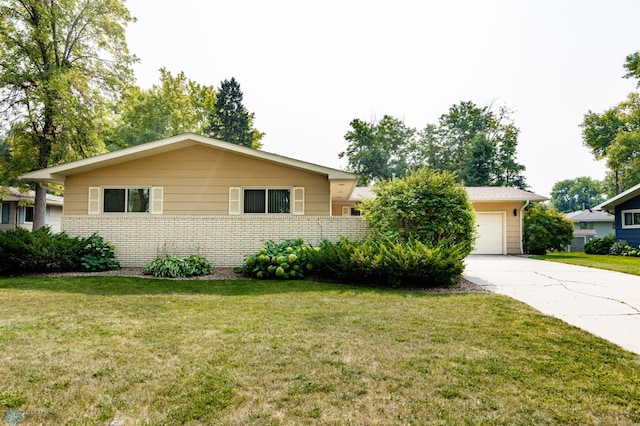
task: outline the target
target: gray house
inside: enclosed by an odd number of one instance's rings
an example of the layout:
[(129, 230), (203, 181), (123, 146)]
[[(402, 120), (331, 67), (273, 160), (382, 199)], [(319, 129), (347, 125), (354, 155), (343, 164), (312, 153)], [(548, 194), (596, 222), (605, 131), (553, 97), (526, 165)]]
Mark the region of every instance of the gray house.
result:
[[(33, 223), (35, 192), (31, 191), (23, 192), (16, 188), (12, 187), (0, 187), (0, 231), (2, 231), (19, 227), (31, 230)], [(47, 194), (46, 219), (46, 224), (51, 228), (52, 232), (60, 232), (63, 206), (63, 197)]]
[(607, 235), (615, 233), (614, 216), (606, 211), (594, 211), (590, 209), (586, 209), (565, 214), (567, 219), (571, 220), (574, 224), (573, 239), (568, 251), (575, 252), (584, 251), (584, 244), (595, 238), (601, 238)]

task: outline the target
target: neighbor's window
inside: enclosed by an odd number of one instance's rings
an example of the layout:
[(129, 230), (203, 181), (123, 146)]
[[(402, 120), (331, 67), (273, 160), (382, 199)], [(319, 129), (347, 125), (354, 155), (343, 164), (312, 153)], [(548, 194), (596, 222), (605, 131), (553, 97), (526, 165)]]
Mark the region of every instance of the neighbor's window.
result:
[(34, 207), (32, 206), (26, 206), (25, 209), (25, 222), (30, 223), (28, 222), (33, 222), (34, 216)]
[(1, 212), (1, 223), (4, 224), (8, 224), (10, 219), (10, 204), (6, 203), (2, 203)]
[(103, 191), (103, 211), (106, 213), (149, 213), (150, 188), (105, 188)]
[(624, 210), (621, 212), (622, 218), (622, 228), (640, 228), (640, 209), (636, 209), (634, 210)]
[(291, 189), (244, 189), (244, 213), (290, 213)]

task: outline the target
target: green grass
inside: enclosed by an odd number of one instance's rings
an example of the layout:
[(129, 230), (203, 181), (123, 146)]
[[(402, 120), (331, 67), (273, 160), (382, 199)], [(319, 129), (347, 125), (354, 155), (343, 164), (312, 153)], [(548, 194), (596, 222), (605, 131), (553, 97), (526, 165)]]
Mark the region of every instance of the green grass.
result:
[(178, 281), (115, 277), (0, 278), (0, 419), (10, 408), (21, 411), (24, 424), (104, 425), (118, 419), (126, 424), (170, 425), (407, 424), (423, 425), (476, 424), (607, 424), (628, 425), (640, 423), (640, 357), (511, 299), (491, 293), (442, 294), (384, 290), (314, 282), (216, 281)]
[(640, 257), (617, 256), (609, 255), (600, 255), (586, 254), (582, 252), (556, 252), (550, 253), (543, 256), (532, 256), (533, 258), (571, 264), (615, 271), (636, 275), (640, 275)]

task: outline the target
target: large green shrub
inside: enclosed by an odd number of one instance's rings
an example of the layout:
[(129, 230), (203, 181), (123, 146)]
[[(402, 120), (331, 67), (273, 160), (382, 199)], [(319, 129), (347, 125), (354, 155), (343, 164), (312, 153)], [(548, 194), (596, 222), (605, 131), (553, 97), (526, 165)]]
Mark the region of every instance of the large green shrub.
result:
[(549, 251), (562, 250), (571, 243), (573, 236), (573, 223), (554, 208), (537, 203), (525, 210), (524, 221), (524, 252), (532, 254), (544, 254)]
[(396, 239), (370, 237), (361, 241), (353, 242), (345, 238), (336, 243), (325, 240), (315, 249), (308, 253), (308, 260), (314, 264), (314, 274), (321, 278), (394, 287), (405, 286), (424, 288), (456, 284), (464, 270), (463, 261), (468, 253), (466, 244), (450, 245), (425, 243), (414, 238), (405, 241)]
[(71, 237), (64, 233), (52, 233), (49, 227), (44, 227), (32, 232), (19, 227), (15, 229), (0, 232), (0, 274), (7, 274), (76, 271), (96, 271), (110, 269), (117, 269), (121, 266), (116, 262), (112, 246), (96, 234), (87, 238)]
[(257, 253), (246, 256), (243, 265), (239, 271), (248, 276), (260, 279), (300, 279), (304, 277), (305, 271), (312, 269), (312, 265), (308, 260), (308, 253), (312, 248), (305, 246), (303, 239), (292, 239), (282, 241), (277, 243), (271, 240), (266, 242)]
[(182, 278), (206, 275), (210, 273), (213, 266), (211, 262), (207, 260), (204, 256), (195, 254), (191, 255), (186, 258), (180, 258), (167, 254), (157, 257), (143, 267), (143, 274), (148, 275), (152, 275), (156, 277), (177, 278)]
[(609, 254), (615, 242), (616, 242), (614, 234), (609, 234), (601, 238), (595, 238), (585, 243), (584, 248), (584, 252), (587, 254), (597, 254), (604, 255)]
[(406, 241), (413, 239), (432, 245), (453, 245), (469, 254), (473, 248), (475, 236), (474, 219), (474, 211), (464, 187), (457, 182), (454, 174), (437, 172), (426, 168), (422, 168), (411, 173), (405, 178), (379, 182), (373, 189), (375, 197), (364, 200), (361, 206), (362, 215), (377, 236), (395, 239), (399, 238)]

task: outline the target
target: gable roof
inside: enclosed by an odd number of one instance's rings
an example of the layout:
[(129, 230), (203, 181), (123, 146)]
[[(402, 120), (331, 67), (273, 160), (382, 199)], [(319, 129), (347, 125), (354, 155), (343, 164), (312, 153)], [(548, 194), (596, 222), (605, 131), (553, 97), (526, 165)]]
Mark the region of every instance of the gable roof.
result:
[(639, 184), (613, 197), (594, 207), (593, 206), (593, 210), (612, 210), (617, 206), (623, 203), (640, 195), (640, 184)]
[[(31, 190), (24, 192), (20, 191), (20, 189), (13, 187), (0, 187), (0, 201), (14, 201), (31, 200), (35, 200), (35, 191)], [(63, 205), (63, 197), (50, 194), (46, 194), (46, 205), (61, 206)]]
[[(549, 198), (526, 191), (511, 187), (465, 187), (470, 201), (498, 202), (513, 201), (545, 201)], [(353, 191), (351, 201), (361, 201), (362, 198), (375, 196), (371, 187), (356, 187)]]
[(567, 219), (574, 221), (581, 222), (614, 222), (614, 216), (608, 212), (602, 211), (595, 211), (588, 209), (572, 212), (565, 215)]
[(179, 135), (91, 157), (23, 174), (21, 178), (29, 180), (57, 183), (64, 183), (64, 177), (70, 175), (117, 164), (162, 153), (173, 151), (182, 148), (198, 144), (212, 147), (249, 157), (253, 157), (280, 164), (321, 174), (327, 175), (330, 180), (337, 179), (358, 179), (354, 174), (266, 152), (245, 147), (192, 133), (185, 133)]
[(350, 195), (357, 182), (357, 176), (351, 173), (302, 161), (263, 151), (245, 147), (192, 133), (185, 133), (179, 135), (111, 152), (96, 156), (26, 173), (19, 177), (23, 179), (51, 183), (64, 184), (66, 176), (75, 174), (172, 151), (195, 145), (202, 145), (248, 157), (255, 158), (285, 166), (304, 170), (321, 175), (326, 175), (331, 184), (331, 191), (334, 199), (347, 199)]

